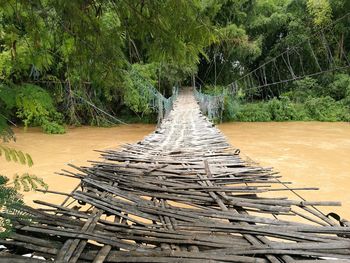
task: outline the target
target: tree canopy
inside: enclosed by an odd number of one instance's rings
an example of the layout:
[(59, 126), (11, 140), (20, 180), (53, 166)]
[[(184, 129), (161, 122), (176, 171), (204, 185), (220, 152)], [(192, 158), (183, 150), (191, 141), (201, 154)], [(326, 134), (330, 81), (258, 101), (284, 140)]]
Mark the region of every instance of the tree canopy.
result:
[[(311, 35), (345, 15), (350, 9), (349, 1), (343, 0), (204, 0), (87, 0), (64, 1), (46, 0), (0, 0), (0, 88), (0, 130), (10, 136), (10, 131), (5, 128), (9, 121), (21, 121), (25, 126), (38, 125), (51, 134), (64, 132), (63, 124), (80, 124), (107, 125), (104, 117), (83, 101), (87, 101), (114, 115), (135, 113), (139, 115), (153, 114), (139, 88), (140, 78), (135, 78), (135, 72), (144, 81), (151, 84), (162, 94), (169, 97), (173, 86), (181, 83), (190, 84), (191, 76), (196, 75), (200, 84), (227, 85), (274, 58), (287, 49), (307, 39)], [(336, 23), (335, 29), (322, 35), (326, 40), (332, 38), (332, 52), (336, 55), (350, 49), (349, 32), (349, 18)], [(304, 63), (296, 69), (296, 72), (318, 66), (309, 59), (322, 50), (320, 48), (313, 50), (305, 48), (299, 51)], [(280, 87), (273, 87), (268, 91), (254, 91), (254, 99), (279, 96), (291, 89), (289, 85), (281, 92)], [(320, 84), (329, 86), (336, 79), (330, 78)], [(294, 56), (293, 64), (299, 63), (299, 56)], [(269, 73), (267, 77), (272, 81), (275, 76)], [(282, 78), (290, 72), (281, 72)], [(254, 84), (263, 81), (257, 77)], [(350, 58), (346, 52), (343, 57)]]

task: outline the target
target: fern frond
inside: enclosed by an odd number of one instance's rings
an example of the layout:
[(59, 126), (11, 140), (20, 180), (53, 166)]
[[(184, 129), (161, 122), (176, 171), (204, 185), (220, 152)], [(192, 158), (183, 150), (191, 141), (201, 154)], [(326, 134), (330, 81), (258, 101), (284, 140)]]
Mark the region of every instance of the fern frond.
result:
[(4, 211), (5, 215), (6, 213), (11, 220), (11, 218), (12, 216), (16, 218), (23, 218), (28, 217), (29, 214), (23, 208), (24, 203), (23, 202), (22, 200), (19, 200), (15, 202), (10, 203), (12, 204), (7, 205), (6, 209)]
[[(25, 165), (26, 163), (26, 157), (22, 151), (17, 151), (18, 158), (20, 163), (23, 165)], [(30, 167), (31, 165), (28, 164)]]
[(44, 182), (42, 178), (37, 177), (36, 175), (32, 175), (28, 173), (25, 173), (20, 176), (17, 173), (14, 178), (13, 181), (15, 190), (21, 190), (22, 186), (23, 187), (23, 191), (27, 192), (33, 190), (35, 190), (34, 191), (40, 187), (45, 189), (46, 190), (48, 189), (48, 185)]
[(15, 188), (2, 185), (0, 185), (0, 238), (4, 238), (9, 236), (13, 229), (13, 225), (14, 221), (23, 220), (27, 220), (31, 217), (25, 209), (24, 209), (22, 197), (16, 190)]
[(19, 187), (23, 184), (28, 185), (23, 188), (28, 188), (37, 189), (37, 184), (41, 184), (43, 183), (42, 179), (37, 177), (34, 175), (24, 174), (20, 176), (17, 173), (14, 177), (14, 182), (15, 187), (13, 187), (8, 186), (9, 179), (5, 176), (0, 175), (0, 238), (4, 238), (9, 237), (13, 231), (15, 222), (31, 220), (32, 218), (30, 213), (24, 205), (23, 199), (21, 194), (17, 192), (16, 186)]
[(14, 187), (14, 188), (19, 191), (20, 189), (21, 191), (21, 186), (19, 178), (19, 175), (17, 174), (16, 173), (13, 179)]
[(18, 161), (17, 154), (16, 150), (12, 149), (9, 149), (10, 156), (13, 161), (17, 163)]
[(0, 218), (0, 230), (1, 228), (0, 234), (0, 238), (3, 239), (9, 236), (13, 231), (11, 221), (9, 218), (4, 218), (6, 217), (2, 216)]
[[(6, 147), (3, 147), (2, 149), (4, 154), (7, 161), (11, 161), (11, 159), (9, 151)], [(1, 150), (1, 146), (0, 148)]]
[(30, 179), (27, 178), (27, 176), (24, 176), (20, 177), (20, 182), (23, 187), (23, 191), (25, 192), (29, 192), (31, 188), (30, 189), (29, 182), (30, 184)]
[(37, 183), (46, 190), (48, 190), (48, 184), (46, 184), (42, 178), (37, 177), (36, 180)]
[(30, 168), (33, 164), (33, 161), (31, 157), (28, 153), (23, 153), (22, 151), (11, 148), (0, 144), (0, 157), (4, 155), (6, 160), (8, 161), (12, 161), (18, 163), (18, 162), (24, 165), (28, 165)]
[(31, 157), (27, 152), (25, 155), (26, 156), (27, 164), (29, 167), (33, 166), (34, 163)]
[(17, 192), (15, 188), (11, 187), (4, 186), (0, 186), (0, 210), (3, 212), (9, 211), (9, 209), (12, 210), (16, 209), (17, 205), (23, 205), (22, 196)]
[(6, 176), (0, 175), (0, 187), (2, 185), (6, 185), (6, 184), (9, 180)]

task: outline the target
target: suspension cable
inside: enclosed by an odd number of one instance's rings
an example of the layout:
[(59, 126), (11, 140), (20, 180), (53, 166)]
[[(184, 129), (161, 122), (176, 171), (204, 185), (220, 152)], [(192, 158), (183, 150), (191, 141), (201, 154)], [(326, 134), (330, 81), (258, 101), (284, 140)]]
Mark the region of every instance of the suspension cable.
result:
[(332, 27), (336, 24), (350, 15), (350, 12), (349, 12), (337, 19), (330, 24), (323, 28), (319, 30), (313, 34), (305, 40), (291, 47), (289, 47), (284, 51), (278, 55), (267, 61), (258, 67), (246, 74), (241, 77), (237, 80), (230, 83), (228, 86), (232, 85), (233, 83), (242, 79), (263, 67), (270, 63), (274, 61), (278, 58), (289, 52), (290, 49), (294, 49), (304, 44), (311, 39), (312, 39), (320, 33)]

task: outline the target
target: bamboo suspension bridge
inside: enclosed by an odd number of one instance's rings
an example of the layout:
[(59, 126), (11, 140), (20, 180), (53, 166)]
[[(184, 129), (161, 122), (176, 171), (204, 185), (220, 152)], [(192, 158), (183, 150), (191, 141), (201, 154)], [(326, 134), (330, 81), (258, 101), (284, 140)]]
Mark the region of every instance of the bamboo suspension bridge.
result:
[[(154, 132), (138, 143), (125, 145), (121, 149), (102, 152), (103, 160), (94, 162), (92, 167), (74, 167), (76, 172), (63, 171), (62, 175), (80, 179), (80, 183), (70, 194), (47, 190), (47, 194), (66, 195), (65, 201), (59, 205), (40, 200), (35, 201), (41, 208), (25, 207), (30, 219), (18, 218), (15, 225), (15, 231), (8, 239), (0, 241), (8, 249), (8, 253), (1, 255), (0, 262), (41, 262), (45, 260), (59, 262), (194, 262), (308, 262), (316, 260), (350, 262), (350, 224), (345, 220), (339, 219), (333, 214), (323, 214), (318, 206), (338, 206), (339, 202), (319, 201), (308, 201), (299, 198), (299, 191), (316, 190), (315, 188), (293, 188), (291, 183), (282, 181), (279, 175), (270, 168), (266, 168), (244, 161), (240, 156), (239, 150), (228, 144), (224, 136), (201, 112), (192, 90), (188, 88), (181, 91), (173, 105), (173, 109)], [(285, 198), (286, 191), (297, 194), (295, 199)], [(25, 253), (36, 257), (22, 257)]]

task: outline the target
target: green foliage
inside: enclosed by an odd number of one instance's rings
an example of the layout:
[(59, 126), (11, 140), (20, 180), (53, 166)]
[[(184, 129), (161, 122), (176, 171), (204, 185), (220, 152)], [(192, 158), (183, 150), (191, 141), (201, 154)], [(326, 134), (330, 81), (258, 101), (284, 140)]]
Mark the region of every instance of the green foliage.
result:
[(62, 134), (66, 132), (64, 127), (59, 123), (55, 121), (50, 121), (47, 119), (42, 119), (41, 125), (42, 129), (45, 133), (52, 134)]
[(293, 86), (293, 90), (304, 92), (304, 94), (312, 94), (315, 90), (320, 88), (318, 84), (317, 80), (309, 77), (306, 77), (306, 78), (293, 82), (294, 88)]
[[(6, 176), (0, 175), (0, 238), (4, 238), (9, 236), (13, 229), (13, 220), (24, 220), (29, 219), (28, 215), (24, 208), (24, 204), (21, 195), (17, 192), (21, 190), (25, 192), (37, 190), (39, 188), (48, 189), (48, 185), (40, 178), (34, 175), (27, 173), (21, 175), (15, 174), (11, 182)], [(25, 154), (21, 151), (15, 150), (6, 146), (0, 145), (0, 157), (3, 153), (5, 156), (7, 161), (14, 161), (24, 165), (26, 164), (29, 166), (33, 165), (33, 162), (29, 154)]]
[(238, 111), (239, 113), (239, 110), (240, 106), (238, 101), (236, 98), (226, 95), (224, 98), (224, 108), (223, 117), (223, 121), (228, 121), (234, 119), (235, 116)]
[(334, 99), (337, 100), (341, 100), (350, 97), (350, 75), (341, 73), (342, 74), (336, 74), (334, 77), (333, 81), (324, 89), (322, 89), (323, 93), (324, 93), (330, 96)]
[(228, 121), (233, 119), (235, 115), (238, 111), (240, 106), (238, 102), (238, 97), (232, 97), (228, 92), (226, 87), (224, 86), (216, 85), (218, 86), (210, 85), (205, 85), (201, 91), (202, 93), (210, 95), (217, 96), (223, 95), (224, 103), (224, 110), (221, 117), (223, 118), (219, 121)]
[(13, 138), (13, 133), (9, 126), (8, 125), (8, 121), (15, 106), (15, 92), (10, 88), (3, 84), (0, 84), (0, 139), (6, 141)]
[[(24, 204), (22, 199), (22, 195), (17, 192), (21, 190), (25, 192), (32, 191), (41, 188), (48, 189), (48, 185), (40, 178), (34, 175), (32, 175), (25, 173), (21, 175), (16, 174), (11, 182), (6, 176), (0, 175), (0, 238), (4, 238), (9, 236), (12, 231), (13, 225), (13, 220), (25, 220), (29, 218), (23, 206)], [(3, 153), (5, 155), (7, 161), (13, 161), (18, 162), (21, 164), (31, 166), (33, 162), (29, 154), (25, 154), (21, 151), (15, 150), (6, 146), (0, 145), (0, 157)]]
[(264, 122), (267, 121), (285, 121), (300, 120), (304, 120), (306, 116), (299, 104), (292, 103), (287, 97), (283, 97), (280, 99), (275, 98), (267, 102), (263, 102), (242, 104), (235, 116), (234, 120), (251, 122), (260, 121)]
[(44, 132), (49, 133), (64, 133), (65, 131), (64, 127), (60, 124), (62, 120), (62, 115), (56, 111), (56, 108), (49, 93), (40, 87), (30, 84), (26, 84), (19, 86), (9, 85), (7, 86), (3, 84), (0, 87), (0, 134), (4, 140), (10, 139), (13, 134), (8, 125), (8, 121), (11, 117), (13, 112), (16, 111), (16, 117), (17, 117), (23, 120), (25, 127), (32, 125), (37, 126), (37, 125), (42, 127)]
[(58, 123), (61, 119), (61, 115), (56, 111), (53, 101), (49, 94), (43, 89), (35, 85), (25, 84), (19, 88), (16, 98), (17, 116), (22, 119), (26, 128), (30, 125), (38, 125), (42, 127), (44, 132), (51, 133), (64, 133), (65, 131), (64, 127)]
[(31, 191), (35, 190), (39, 188), (43, 188), (47, 191), (48, 185), (41, 179), (36, 176), (25, 173), (22, 175), (15, 175), (12, 183), (7, 177), (0, 175), (0, 238), (4, 238), (9, 236), (13, 229), (13, 221), (20, 220), (26, 220), (30, 219), (30, 218), (24, 207), (24, 203), (22, 199), (22, 195), (17, 191), (21, 190), (25, 192)]
[(322, 88), (318, 86), (317, 80), (307, 77), (306, 78), (299, 80), (293, 82), (292, 85), (291, 90), (282, 94), (283, 97), (286, 97), (291, 101), (295, 103), (303, 103), (310, 97), (316, 96), (316, 95), (319, 91)]
[(326, 25), (331, 22), (332, 13), (332, 9), (329, 0), (307, 0), (307, 4), (308, 12), (312, 15), (314, 20), (314, 24), (318, 26), (322, 26)]
[(0, 144), (0, 157), (3, 156), (5, 157), (7, 161), (13, 161), (17, 163), (19, 163), (23, 165), (28, 165), (30, 168), (33, 164), (33, 161), (31, 157), (28, 153), (23, 153), (22, 151), (7, 147), (2, 144)]
[(350, 112), (349, 107), (342, 104), (327, 96), (326, 97), (317, 98), (309, 97), (305, 99), (304, 103), (291, 102), (287, 97), (282, 97), (280, 100), (275, 98), (269, 101), (265, 102), (249, 103), (241, 104), (233, 119), (233, 120), (240, 121), (254, 122), (259, 121), (304, 121), (308, 120), (323, 121), (350, 121)]
[(349, 74), (339, 73), (327, 77), (328, 84), (321, 86), (318, 80), (309, 77), (293, 82), (289, 91), (282, 94), (279, 99), (274, 98), (266, 102), (250, 103), (241, 103), (239, 110), (234, 119), (241, 121), (301, 121), (305, 120), (326, 121), (350, 121), (350, 78)]
[(296, 110), (294, 106), (287, 97), (281, 97), (280, 99), (274, 98), (271, 100), (267, 102), (267, 109), (270, 115), (272, 120), (279, 121), (297, 120), (297, 114)]
[(8, 126), (7, 122), (7, 118), (2, 115), (0, 115), (0, 139), (3, 139), (1, 140), (6, 141), (13, 137), (13, 133), (9, 126)]
[(305, 103), (305, 108), (310, 116), (315, 120), (322, 121), (350, 121), (350, 114), (349, 110), (340, 103), (336, 101), (332, 98), (328, 96), (324, 97), (318, 98), (312, 98), (308, 99)]
[[(22, 197), (18, 192), (18, 190), (28, 191), (37, 189), (40, 187), (46, 189), (48, 187), (41, 178), (37, 178), (39, 177), (25, 173), (21, 175), (16, 174), (11, 183), (7, 177), (0, 175), (0, 238), (5, 238), (9, 236), (13, 229), (13, 220), (24, 220), (29, 217), (23, 208), (23, 202)], [(15, 90), (0, 84), (0, 133), (3, 141), (7, 141), (8, 139), (13, 138), (13, 133), (7, 123), (8, 118), (4, 115), (10, 116), (8, 110), (16, 107), (18, 103)], [(33, 166), (33, 160), (29, 154), (6, 146), (2, 143), (0, 146), (0, 157), (4, 157), (8, 161), (12, 161), (24, 165)], [(27, 106), (31, 104), (27, 100), (21, 101)], [(33, 103), (36, 103), (35, 99)]]
[(151, 112), (150, 102), (153, 98), (154, 91), (152, 93), (153, 85), (155, 84), (156, 74), (156, 68), (154, 64), (145, 65), (137, 64), (133, 64), (128, 78), (125, 83), (125, 85), (127, 88), (124, 94), (124, 102), (130, 109), (136, 113), (146, 114)]
[(17, 215), (23, 215), (21, 208), (23, 204), (22, 198), (21, 196), (14, 187), (10, 187), (6, 186), (9, 180), (7, 177), (0, 175), (0, 209), (1, 213), (0, 220), (0, 238), (6, 237), (11, 233), (12, 229), (11, 215), (19, 216)]
[[(224, 85), (268, 61), (288, 48), (306, 39), (315, 31), (345, 14), (350, 7), (347, 0), (305, 0), (295, 1), (283, 0), (235, 1), (231, 0), (217, 1), (188, 0), (108, 1), (44, 1), (36, 0), (30, 1), (0, 0), (0, 130), (0, 137), (9, 139), (13, 135), (7, 125), (12, 121), (16, 123), (23, 122), (25, 126), (41, 126), (46, 133), (64, 133), (63, 122), (76, 125), (86, 124), (104, 126), (112, 122), (91, 107), (91, 103), (115, 116), (125, 112), (154, 118), (154, 102), (148, 88), (154, 86), (163, 94), (170, 95), (173, 85), (180, 83), (188, 85), (193, 74), (197, 75), (207, 83)], [(324, 79), (318, 78), (298, 81), (296, 85), (285, 85), (281, 88), (272, 87), (270, 91), (262, 90), (242, 91), (245, 97), (251, 96), (257, 100), (275, 97), (288, 97), (291, 103), (302, 104), (310, 97), (331, 97), (337, 101), (342, 100), (342, 105), (348, 105), (349, 98), (344, 88), (348, 83), (344, 77)], [(337, 25), (335, 35), (340, 37), (331, 43), (336, 63), (344, 50), (349, 50), (350, 31), (346, 19)], [(272, 119), (295, 119), (295, 112), (276, 98), (267, 110), (273, 114)], [(303, 66), (311, 72), (319, 69), (310, 49), (303, 48), (298, 51), (303, 59)], [(230, 119), (237, 110), (240, 98), (225, 98), (225, 104), (228, 110), (224, 112), (224, 119)], [(298, 56), (290, 56), (298, 77), (303, 71)], [(321, 41), (312, 38), (316, 54), (324, 49)], [(333, 39), (332, 33), (324, 32), (326, 38)], [(282, 79), (288, 75), (289, 71), (281, 71)], [(320, 64), (327, 62), (327, 56), (319, 60)]]
[[(346, 81), (330, 84), (336, 81), (336, 74), (329, 73), (318, 76), (314, 74), (323, 70), (347, 66), (344, 56), (348, 57), (350, 31), (348, 26), (350, 17), (344, 17), (350, 6), (350, 2), (345, 0), (302, 0), (298, 1), (278, 0), (262, 0), (260, 1), (225, 1), (225, 4), (219, 4), (217, 14), (213, 19), (223, 36), (229, 35), (236, 37), (236, 41), (228, 42), (227, 49), (224, 41), (209, 49), (211, 62), (202, 62), (199, 68), (199, 78), (205, 82), (226, 85), (234, 80), (238, 81), (239, 87), (243, 92), (246, 100), (266, 100), (275, 97), (287, 96), (294, 103), (303, 103), (309, 97), (323, 97), (330, 96), (336, 100), (345, 100), (344, 89), (340, 86), (346, 86)], [(294, 84), (283, 84), (254, 89), (254, 85), (261, 86), (265, 83), (271, 83), (303, 76), (312, 75), (314, 77), (298, 81)], [(245, 52), (236, 53), (240, 48), (236, 46), (238, 42), (240, 47), (248, 46), (242, 41), (245, 37), (252, 46), (249, 50), (253, 51), (253, 45), (258, 52), (251, 52), (255, 55), (244, 56)], [(259, 69), (244, 79), (242, 76), (258, 68)], [(332, 52), (332, 58), (327, 54)], [(334, 21), (336, 24), (329, 27)], [(287, 64), (292, 65), (288, 69)], [(320, 31), (321, 27), (326, 29)], [(349, 72), (344, 70), (344, 74)]]
[[(106, 111), (116, 113), (129, 106), (134, 112), (152, 115), (152, 111), (145, 106), (148, 99), (142, 99), (143, 94), (139, 92), (132, 72), (136, 67), (141, 75), (147, 71), (152, 74), (144, 77), (154, 86), (162, 85), (162, 92), (169, 95), (175, 82), (182, 80), (195, 73), (201, 57), (206, 57), (206, 47), (219, 40), (217, 28), (209, 20), (218, 10), (216, 1), (186, 0), (174, 1), (170, 0), (160, 1), (156, 0), (144, 1), (101, 1), (44, 1), (36, 0), (32, 1), (0, 0), (1, 9), (0, 14), (0, 80), (21, 86), (25, 83), (33, 83), (49, 93), (56, 103), (54, 107), (62, 112), (67, 123), (74, 124), (91, 124), (104, 125), (105, 121), (89, 106), (73, 95), (77, 94)], [(40, 125), (46, 132), (59, 133), (64, 132), (58, 117), (45, 105), (37, 107), (29, 104), (33, 93), (20, 92), (17, 102), (17, 115), (11, 114), (9, 120), (20, 119), (27, 125)], [(4, 123), (4, 118), (0, 116), (0, 126)], [(42, 91), (37, 90), (41, 97), (45, 96)]]
[(14, 188), (18, 191), (22, 190), (22, 191), (26, 192), (33, 191), (37, 190), (39, 188), (43, 188), (46, 190), (48, 189), (48, 185), (44, 182), (42, 178), (37, 177), (36, 175), (32, 175), (27, 173), (25, 173), (21, 175), (16, 174), (13, 179)]
[(271, 121), (271, 117), (269, 113), (266, 109), (266, 105), (265, 104), (260, 102), (261, 103), (251, 103), (243, 105), (241, 107), (237, 113), (235, 115), (234, 120), (238, 121), (249, 122), (262, 122)]
[(3, 111), (5, 110), (9, 110), (13, 109), (16, 105), (16, 94), (14, 89), (4, 84), (0, 84), (0, 104)]
[(161, 86), (164, 91), (168, 94), (170, 93), (170, 88), (166, 89), (166, 87), (171, 87), (178, 86), (183, 80), (187, 78), (193, 74), (197, 71), (197, 66), (192, 64), (184, 65), (179, 65), (175, 62), (171, 62), (173, 63), (161, 63), (159, 64), (158, 75), (160, 78), (160, 82), (159, 80), (158, 86)]

